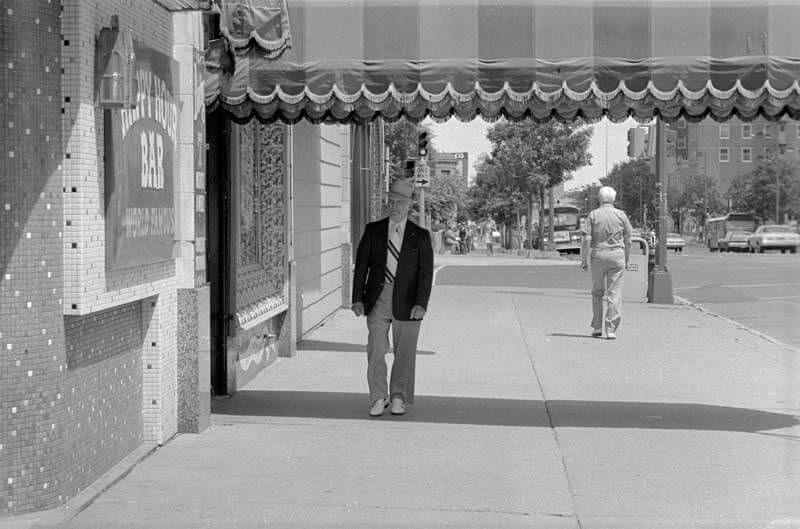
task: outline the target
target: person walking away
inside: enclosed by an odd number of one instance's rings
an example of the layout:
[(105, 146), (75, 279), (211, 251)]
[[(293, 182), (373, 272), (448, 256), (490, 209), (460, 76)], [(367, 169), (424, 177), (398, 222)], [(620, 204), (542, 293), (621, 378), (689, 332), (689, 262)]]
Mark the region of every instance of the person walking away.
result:
[[(592, 336), (601, 338), (604, 328), (607, 339), (615, 339), (621, 320), (622, 288), (624, 272), (628, 265), (631, 245), (630, 241), (632, 226), (625, 212), (614, 207), (616, 192), (612, 187), (605, 186), (600, 188), (598, 195), (600, 206), (587, 216), (581, 252), (581, 269), (585, 271), (590, 264), (592, 280)], [(604, 295), (608, 302), (605, 319), (603, 317), (603, 303)]]
[(465, 223), (461, 223), (459, 227), (459, 253), (463, 255), (467, 255), (467, 231)]
[(454, 254), (457, 253), (458, 247), (458, 242), (456, 238), (456, 233), (452, 226), (448, 224), (444, 234), (445, 252), (446, 253)]
[(494, 243), (493, 234), (493, 228), (488, 224), (484, 226), (484, 240), (486, 244), (487, 255), (493, 256), (493, 247)]
[[(396, 180), (389, 191), (389, 217), (367, 225), (358, 246), (353, 280), (351, 309), (356, 316), (366, 315), (368, 332), (367, 347), (367, 378), (370, 401), (369, 416), (374, 417), (382, 415), (391, 402), (392, 415), (405, 414), (407, 404), (413, 403), (416, 352), (421, 322), (426, 313), (433, 282), (433, 252), (429, 232), (407, 219), (413, 193), (413, 184), (407, 180)], [(387, 367), (385, 356), (390, 351), (389, 334), (391, 327), (394, 356), (390, 382), (387, 387)]]

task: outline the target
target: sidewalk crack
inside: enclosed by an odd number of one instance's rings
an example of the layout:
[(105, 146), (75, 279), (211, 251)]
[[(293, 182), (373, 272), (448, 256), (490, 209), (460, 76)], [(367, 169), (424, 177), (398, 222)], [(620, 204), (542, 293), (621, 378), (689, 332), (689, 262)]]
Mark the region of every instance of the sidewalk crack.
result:
[(547, 396), (543, 384), (536, 367), (531, 348), (528, 341), (517, 300), (515, 295), (511, 293), (511, 297), (524, 346), (535, 378), (541, 394), (550, 429), (559, 452), (560, 459), (567, 486), (571, 501), (575, 519), (579, 529), (584, 529), (575, 503), (575, 495), (563, 453), (561, 442), (557, 430), (554, 425), (553, 419)]

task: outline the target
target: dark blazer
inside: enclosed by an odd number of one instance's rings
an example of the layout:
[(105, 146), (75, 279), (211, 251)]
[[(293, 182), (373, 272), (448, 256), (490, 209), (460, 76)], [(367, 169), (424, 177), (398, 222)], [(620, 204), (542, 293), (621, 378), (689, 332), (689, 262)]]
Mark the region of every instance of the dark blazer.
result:
[[(422, 306), (426, 311), (432, 287), (433, 273), (433, 251), (429, 232), (408, 220), (406, 225), (395, 277), (393, 292), (393, 314), (395, 319), (402, 321), (411, 321), (410, 313), (414, 305)], [(368, 224), (358, 246), (353, 281), (352, 302), (363, 302), (365, 314), (369, 314), (379, 297), (385, 283), (385, 271), (387, 254), (389, 218)]]

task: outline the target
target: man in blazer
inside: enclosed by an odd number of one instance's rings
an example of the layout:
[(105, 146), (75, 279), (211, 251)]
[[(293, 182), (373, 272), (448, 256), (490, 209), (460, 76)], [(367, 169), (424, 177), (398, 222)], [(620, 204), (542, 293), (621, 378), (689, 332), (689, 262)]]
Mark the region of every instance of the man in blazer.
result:
[[(380, 416), (391, 402), (391, 414), (398, 415), (405, 413), (406, 405), (412, 402), (416, 351), (421, 321), (426, 312), (432, 287), (433, 271), (433, 251), (429, 232), (407, 219), (413, 193), (413, 184), (408, 180), (396, 180), (389, 191), (389, 217), (368, 224), (358, 246), (354, 274), (351, 310), (358, 316), (366, 315), (368, 332), (367, 355), (368, 364), (367, 377), (370, 396), (370, 416)], [(390, 348), (388, 334), (391, 326), (395, 354), (390, 383), (387, 388), (387, 368), (385, 357)]]

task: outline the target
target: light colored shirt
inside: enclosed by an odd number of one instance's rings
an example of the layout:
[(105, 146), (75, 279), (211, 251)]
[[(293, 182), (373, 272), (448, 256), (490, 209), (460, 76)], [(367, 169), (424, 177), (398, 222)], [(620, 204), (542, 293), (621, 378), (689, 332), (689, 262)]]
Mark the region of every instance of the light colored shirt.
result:
[(388, 233), (389, 239), (395, 243), (396, 248), (400, 251), (401, 249), (402, 243), (407, 222), (407, 217), (398, 223), (394, 223), (390, 218), (389, 222)]
[(590, 249), (623, 249), (630, 244), (630, 239), (632, 227), (626, 213), (616, 208), (611, 204), (606, 203), (589, 213), (586, 221), (585, 232), (589, 237)]

